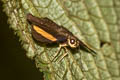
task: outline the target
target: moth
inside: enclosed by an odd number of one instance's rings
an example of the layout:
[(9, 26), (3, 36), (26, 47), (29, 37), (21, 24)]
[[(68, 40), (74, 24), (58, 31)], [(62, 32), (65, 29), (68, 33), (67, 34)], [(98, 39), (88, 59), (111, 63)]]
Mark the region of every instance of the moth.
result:
[(54, 58), (59, 54), (62, 48), (66, 49), (65, 50), (65, 52), (62, 56), (60, 60), (61, 60), (68, 54), (67, 51), (67, 47), (76, 48), (80, 47), (81, 46), (85, 47), (86, 49), (87, 47), (87, 50), (95, 54), (97, 53), (93, 50), (86, 44), (80, 40), (69, 31), (65, 28), (62, 26), (58, 25), (54, 22), (51, 20), (47, 18), (40, 18), (36, 17), (29, 13), (28, 15), (27, 13), (27, 19), (31, 24), (32, 28), (31, 29), (32, 35), (34, 39), (42, 43), (51, 44), (55, 43), (59, 44), (59, 48), (57, 52), (54, 56)]

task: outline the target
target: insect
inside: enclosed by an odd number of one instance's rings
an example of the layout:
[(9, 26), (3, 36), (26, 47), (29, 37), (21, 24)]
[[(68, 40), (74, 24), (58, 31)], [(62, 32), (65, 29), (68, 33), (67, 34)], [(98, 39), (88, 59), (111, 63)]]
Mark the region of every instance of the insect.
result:
[(36, 17), (29, 13), (28, 15), (27, 13), (27, 20), (31, 23), (32, 27), (32, 30), (31, 28), (33, 38), (36, 38), (34, 39), (40, 42), (50, 44), (54, 43), (58, 43), (60, 47), (59, 48), (57, 52), (54, 56), (54, 58), (58, 55), (62, 48), (66, 49), (65, 50), (65, 52), (62, 56), (60, 60), (61, 60), (68, 54), (67, 51), (67, 47), (76, 48), (82, 46), (86, 48), (88, 49), (86, 50), (93, 52), (95, 54), (96, 52), (94, 51), (86, 44), (73, 35), (72, 33), (62, 26), (57, 25), (56, 23), (51, 20), (47, 18), (40, 18)]

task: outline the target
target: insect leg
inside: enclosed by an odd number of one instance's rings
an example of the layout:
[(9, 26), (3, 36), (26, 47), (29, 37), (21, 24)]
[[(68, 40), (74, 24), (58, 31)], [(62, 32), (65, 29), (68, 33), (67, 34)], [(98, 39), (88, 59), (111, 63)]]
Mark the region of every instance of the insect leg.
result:
[(58, 50), (55, 54), (52, 61), (53, 62), (60, 52), (62, 48), (62, 46), (60, 46)]
[[(66, 52), (67, 51), (67, 48), (66, 47), (67, 45), (66, 43), (63, 43), (59, 45), (59, 48), (56, 54), (54, 55), (54, 57), (52, 61), (57, 61), (55, 59), (58, 55), (63, 47), (64, 48)], [(64, 54), (63, 58), (65, 56), (68, 55), (66, 54), (66, 55)], [(65, 52), (65, 53), (67, 53)]]
[(66, 52), (62, 55), (58, 61), (59, 62), (66, 56), (68, 55), (67, 51), (68, 53), (68, 49), (65, 47), (64, 46), (65, 51)]

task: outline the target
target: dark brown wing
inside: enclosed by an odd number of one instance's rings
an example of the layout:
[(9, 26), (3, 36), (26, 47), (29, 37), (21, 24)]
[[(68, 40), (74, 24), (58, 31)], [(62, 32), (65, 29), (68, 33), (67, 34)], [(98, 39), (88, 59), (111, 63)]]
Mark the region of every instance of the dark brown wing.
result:
[[(60, 42), (58, 43), (66, 41), (67, 39), (68, 34), (73, 34), (67, 30), (67, 29), (63, 27), (58, 25), (51, 20), (47, 18), (39, 18), (34, 16), (30, 14), (27, 15), (27, 20), (33, 24), (33, 25), (37, 25), (38, 26), (50, 34), (54, 36), (57, 40), (56, 42)], [(34, 35), (37, 36), (39, 35)], [(41, 35), (40, 37), (42, 37)], [(44, 37), (44, 39), (45, 39), (45, 38)], [(46, 42), (47, 42), (47, 41), (46, 40)]]
[[(38, 33), (33, 29), (33, 27), (32, 27), (32, 35), (34, 37), (34, 39), (43, 43), (53, 43), (54, 42), (48, 39), (43, 36), (42, 35)], [(33, 25), (32, 25), (33, 26)]]

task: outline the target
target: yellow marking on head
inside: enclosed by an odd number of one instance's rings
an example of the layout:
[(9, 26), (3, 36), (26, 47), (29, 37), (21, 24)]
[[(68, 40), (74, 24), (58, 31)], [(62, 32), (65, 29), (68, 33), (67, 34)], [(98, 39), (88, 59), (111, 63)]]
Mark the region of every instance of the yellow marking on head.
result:
[(58, 40), (50, 34), (45, 31), (39, 27), (35, 25), (33, 25), (33, 29), (38, 33), (49, 40), (54, 41)]

